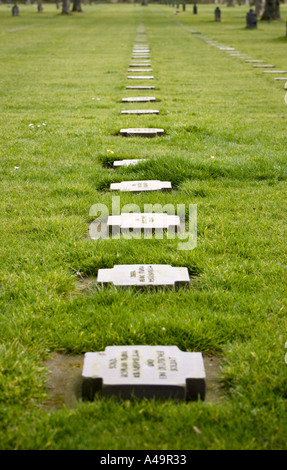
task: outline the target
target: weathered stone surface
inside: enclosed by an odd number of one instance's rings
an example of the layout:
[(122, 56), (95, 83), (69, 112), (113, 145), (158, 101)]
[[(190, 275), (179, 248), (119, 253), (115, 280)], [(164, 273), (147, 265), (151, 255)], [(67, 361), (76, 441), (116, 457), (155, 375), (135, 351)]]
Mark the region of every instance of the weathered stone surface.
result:
[(112, 268), (108, 269), (99, 269), (97, 278), (97, 282), (104, 286), (111, 285), (124, 287), (128, 286), (143, 287), (164, 287), (162, 286), (173, 287), (188, 286), (190, 282), (189, 274), (186, 267), (173, 267), (170, 265), (135, 264), (134, 264), (132, 265), (116, 265)]
[(118, 183), (114, 183), (110, 184), (110, 190), (117, 190), (127, 192), (140, 192), (145, 191), (168, 190), (172, 190), (171, 182), (166, 181), (154, 180), (144, 180), (142, 181), (125, 181)]
[(202, 354), (198, 352), (183, 352), (176, 346), (123, 345), (119, 346), (108, 346), (103, 352), (89, 352), (85, 354), (82, 372), (82, 397), (92, 400), (98, 391), (104, 396), (116, 396), (126, 400), (133, 397), (144, 398), (170, 398), (184, 400), (204, 400), (206, 389), (206, 376)]
[(109, 216), (107, 222), (107, 226), (109, 231), (113, 230), (114, 233), (119, 233), (120, 231), (123, 233), (128, 233), (129, 228), (135, 231), (134, 233), (138, 233), (142, 231), (147, 234), (152, 233), (158, 231), (158, 233), (163, 230), (171, 231), (172, 233), (180, 231), (180, 217), (175, 215), (171, 215), (164, 213), (122, 213), (119, 215), (115, 215)]
[(249, 59), (244, 61), (247, 63), (263, 63), (266, 61), (262, 60), (257, 60)]
[(164, 129), (152, 128), (130, 128), (126, 129), (122, 129), (120, 130), (120, 134), (125, 137), (153, 137), (160, 136), (164, 135)]
[(131, 165), (135, 165), (141, 162), (147, 161), (147, 159), (123, 159), (125, 160), (120, 160), (114, 161), (113, 166), (116, 167), (127, 166)]

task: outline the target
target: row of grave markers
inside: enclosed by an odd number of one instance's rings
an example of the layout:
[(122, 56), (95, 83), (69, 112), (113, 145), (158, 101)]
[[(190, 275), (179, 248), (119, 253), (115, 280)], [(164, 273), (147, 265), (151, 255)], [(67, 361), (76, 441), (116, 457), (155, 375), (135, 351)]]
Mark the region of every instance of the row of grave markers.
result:
[[(234, 57), (245, 60), (245, 63), (251, 64), (255, 69), (275, 69), (275, 65), (271, 64), (266, 64), (264, 60), (260, 60), (251, 58), (246, 54), (236, 50), (235, 48), (220, 44), (220, 43), (205, 36), (196, 31), (191, 31), (192, 34), (199, 34), (198, 38), (199, 38), (208, 44), (219, 49), (219, 50), (223, 51), (229, 55), (229, 56)], [(287, 70), (262, 70), (262, 73), (273, 75), (284, 75), (286, 76), (272, 77), (277, 81), (286, 81), (284, 89), (287, 89)]]
[[(100, 391), (103, 396), (116, 395), (126, 399), (134, 396), (145, 398), (157, 397), (190, 400), (205, 399), (206, 379), (203, 358), (201, 352), (184, 352), (179, 350), (177, 346), (159, 346), (140, 345), (138, 346), (107, 346), (104, 352), (86, 352), (82, 373), (82, 393), (84, 398), (93, 399), (96, 393)], [(175, 267), (168, 265), (135, 265), (116, 265), (111, 269), (99, 269), (97, 278), (97, 282), (102, 286), (111, 285), (123, 287), (133, 286), (142, 288), (147, 286), (157, 287), (166, 286), (174, 288), (189, 285), (190, 281), (187, 267)], [(109, 228), (121, 230), (122, 234), (124, 229), (151, 230), (160, 229), (167, 230), (171, 227), (177, 232), (180, 227), (179, 216), (174, 216), (163, 213), (123, 213), (118, 216), (109, 216), (107, 223)], [(133, 73), (128, 76), (128, 80), (150, 81), (154, 79), (154, 75), (146, 75), (152, 71), (150, 59), (150, 50), (147, 43), (144, 26), (140, 26), (137, 30), (137, 35), (128, 71)], [(149, 180), (145, 181), (126, 181), (110, 184), (110, 190), (134, 192), (165, 190), (173, 189), (169, 181)], [(152, 137), (164, 135), (164, 129), (150, 128), (130, 128), (119, 131), (122, 137)], [(133, 103), (156, 102), (155, 96), (122, 98), (122, 103)], [(159, 114), (159, 110), (143, 109), (132, 110), (128, 109), (120, 112), (124, 115), (130, 115)], [(127, 85), (126, 90), (155, 90), (155, 85)], [(141, 159), (114, 161), (114, 167), (137, 164)]]

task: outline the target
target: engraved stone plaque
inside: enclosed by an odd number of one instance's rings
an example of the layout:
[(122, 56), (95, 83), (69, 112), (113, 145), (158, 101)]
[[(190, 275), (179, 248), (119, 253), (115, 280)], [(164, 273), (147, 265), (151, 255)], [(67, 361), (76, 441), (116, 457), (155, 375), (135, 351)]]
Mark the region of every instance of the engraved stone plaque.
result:
[(150, 128), (130, 128), (128, 129), (122, 129), (120, 130), (120, 134), (125, 137), (138, 137), (136, 136), (143, 137), (151, 137), (162, 136), (164, 133), (164, 129)]
[(116, 396), (123, 399), (130, 399), (134, 397), (143, 398), (158, 398), (184, 400), (204, 400), (206, 388), (206, 376), (202, 354), (198, 352), (183, 352), (176, 346), (123, 345), (119, 346), (109, 346), (102, 352), (89, 352), (85, 354), (82, 372), (82, 394), (84, 398), (92, 400), (98, 391), (104, 396)]
[(114, 161), (113, 166), (116, 167), (127, 166), (131, 165), (135, 165), (141, 162), (146, 161), (148, 160), (146, 159), (123, 159), (125, 160), (120, 160)]
[(146, 233), (157, 232), (155, 231), (166, 230), (176, 232), (180, 230), (180, 217), (175, 215), (171, 215), (164, 213), (122, 213), (119, 215), (109, 216), (107, 220), (107, 226), (110, 231), (112, 228), (114, 233), (121, 231), (124, 233), (129, 233), (129, 229), (139, 232), (143, 231)]
[(164, 265), (134, 264), (132, 265), (116, 265), (110, 269), (99, 269), (98, 271), (97, 282), (103, 286), (111, 284), (115, 286), (122, 287), (134, 286), (137, 287), (162, 287), (164, 286), (176, 288), (182, 286), (188, 286), (190, 282), (189, 274), (186, 267), (173, 267), (170, 265)]
[(127, 192), (136, 192), (149, 191), (164, 190), (162, 189), (170, 190), (172, 189), (171, 182), (166, 181), (152, 180), (145, 180), (143, 181), (126, 181), (118, 183), (113, 183), (109, 186), (111, 190), (117, 190)]

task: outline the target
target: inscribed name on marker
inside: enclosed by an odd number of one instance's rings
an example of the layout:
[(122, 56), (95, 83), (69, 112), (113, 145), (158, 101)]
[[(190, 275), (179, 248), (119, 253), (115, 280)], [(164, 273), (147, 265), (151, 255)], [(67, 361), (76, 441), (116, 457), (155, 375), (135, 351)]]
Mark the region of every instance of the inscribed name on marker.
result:
[(109, 216), (107, 220), (107, 226), (109, 230), (113, 229), (114, 232), (119, 231), (125, 232), (131, 229), (137, 231), (145, 231), (145, 233), (156, 231), (166, 230), (174, 232), (178, 232), (180, 229), (180, 217), (176, 215), (171, 215), (164, 213), (122, 213), (118, 215)]
[(190, 283), (189, 273), (186, 267), (174, 267), (170, 265), (135, 264), (130, 265), (116, 265), (112, 268), (98, 270), (97, 282), (103, 286), (112, 285), (120, 287), (126, 287), (130, 286), (141, 287), (164, 287), (164, 286), (176, 288), (182, 286), (188, 286)]
[(82, 396), (93, 401), (95, 393), (99, 392), (104, 396), (115, 396), (125, 399), (135, 396), (141, 398), (170, 398), (182, 400), (204, 400), (206, 388), (206, 376), (202, 354), (198, 352), (183, 352), (177, 346), (147, 345), (107, 346), (103, 352), (89, 352), (85, 354), (82, 372)]

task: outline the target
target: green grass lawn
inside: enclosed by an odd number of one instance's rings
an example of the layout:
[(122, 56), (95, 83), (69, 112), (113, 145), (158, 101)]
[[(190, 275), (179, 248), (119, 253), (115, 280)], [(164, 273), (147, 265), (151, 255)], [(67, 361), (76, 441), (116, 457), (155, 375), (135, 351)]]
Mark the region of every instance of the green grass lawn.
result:
[[(11, 7), (2, 4), (0, 8), (1, 60), (0, 90), (1, 212), (0, 334), (1, 342), (0, 381), (1, 449), (129, 450), (286, 449), (286, 314), (286, 138), (287, 112), (284, 83), (202, 40), (202, 36), (239, 50), (250, 57), (275, 65), (277, 70), (287, 70), (285, 22), (259, 23), (257, 30), (246, 30), (245, 16), (249, 6), (221, 7), (223, 22), (214, 23), (214, 5), (198, 5), (198, 15), (193, 15), (191, 5), (175, 16), (175, 8), (163, 5), (115, 5), (101, 4), (83, 7), (83, 13), (62, 17), (54, 5), (44, 5), (44, 12), (38, 15), (36, 7), (20, 5), (20, 17), (11, 17)], [(88, 351), (100, 351), (111, 345), (139, 345), (175, 345), (184, 351), (201, 351), (205, 357), (220, 362), (216, 385), (220, 397), (201, 402), (183, 403), (151, 400), (119, 401), (98, 396), (94, 402), (77, 401), (72, 405), (48, 406), (50, 398), (48, 360), (56, 354), (81, 356)], [(197, 248), (189, 251), (178, 251), (177, 239), (147, 240), (105, 239), (96, 241), (89, 239), (90, 208), (98, 202), (112, 208), (110, 183), (135, 179), (158, 179), (172, 182), (172, 192), (137, 194), (121, 193), (121, 206), (134, 202), (143, 210), (145, 204), (197, 204)], [(109, 288), (103, 290), (95, 284), (98, 269), (133, 263), (168, 264), (187, 267), (192, 277), (190, 289), (149, 291)], [(138, 109), (139, 105), (122, 103), (122, 97), (147, 94), (126, 90), (128, 69), (138, 26), (145, 24), (156, 90), (147, 92), (158, 101), (140, 107), (161, 110), (156, 116), (121, 116), (121, 109)], [(165, 136), (152, 139), (120, 137), (119, 130), (128, 127), (156, 127), (165, 129)], [(143, 157), (149, 161), (134, 167), (112, 169), (112, 160)], [(281, 5), (282, 19), (286, 18), (287, 5)]]

